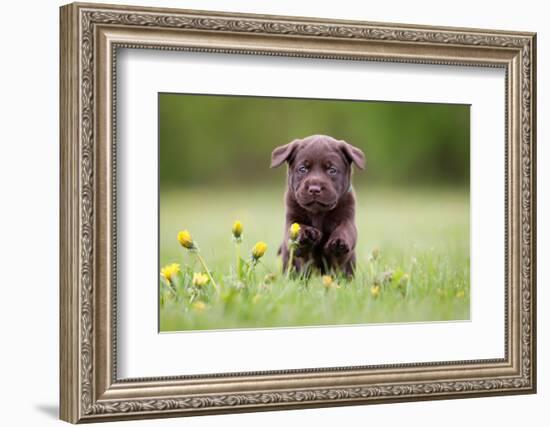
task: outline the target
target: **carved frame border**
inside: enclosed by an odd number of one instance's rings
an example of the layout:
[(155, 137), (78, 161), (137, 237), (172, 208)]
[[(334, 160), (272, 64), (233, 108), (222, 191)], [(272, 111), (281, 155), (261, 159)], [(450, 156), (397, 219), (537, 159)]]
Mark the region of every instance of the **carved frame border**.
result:
[[(536, 392), (536, 278), (535, 69), (536, 38), (534, 33), (525, 33), (343, 21), (87, 4), (73, 4), (61, 7), (61, 35), (60, 134), (61, 138), (60, 345), (61, 418), (74, 423), (78, 422), (337, 405), (374, 403)], [(261, 55), (277, 55), (320, 58), (504, 67), (507, 73), (507, 117), (506, 214), (507, 282), (505, 359), (303, 370), (184, 377), (117, 380), (116, 373), (116, 288), (106, 279), (116, 274), (116, 202), (114, 137), (116, 128), (116, 49), (121, 47), (186, 50)], [(185, 46), (175, 40), (183, 35), (192, 39)], [(299, 386), (288, 386), (289, 379)]]

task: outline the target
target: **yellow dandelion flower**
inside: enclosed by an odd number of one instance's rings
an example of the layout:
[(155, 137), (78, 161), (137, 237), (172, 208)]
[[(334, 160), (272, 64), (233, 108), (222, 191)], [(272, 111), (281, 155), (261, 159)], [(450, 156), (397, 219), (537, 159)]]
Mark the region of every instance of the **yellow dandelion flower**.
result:
[(381, 289), (382, 288), (378, 285), (373, 285), (375, 286), (371, 286), (370, 291), (372, 296), (376, 298), (380, 295)]
[(252, 249), (252, 256), (253, 260), (257, 261), (259, 259), (264, 255), (267, 249), (267, 245), (265, 242), (261, 241), (256, 243)]
[(331, 284), (335, 281), (332, 280), (332, 276), (324, 276), (320, 278), (323, 282), (323, 286), (326, 288), (329, 288)]
[(196, 311), (198, 312), (202, 312), (207, 308), (207, 304), (202, 301), (197, 301), (192, 304), (192, 308)]
[(233, 225), (232, 229), (232, 233), (235, 239), (239, 240), (241, 238), (243, 230), (243, 226), (241, 222), (242, 221), (236, 220)]
[(289, 232), (290, 230), (289, 236), (292, 241), (296, 241), (298, 237), (300, 230), (300, 225), (297, 223), (293, 223), (291, 226)]
[(323, 286), (327, 289), (337, 288), (338, 286), (337, 284), (330, 275), (323, 275), (322, 278), (322, 282)]
[(456, 298), (462, 298), (466, 295), (465, 294), (464, 290), (458, 290), (456, 294)]
[(178, 233), (177, 238), (178, 242), (182, 245), (181, 246), (187, 249), (193, 249), (195, 248), (195, 244), (191, 235), (189, 231), (187, 230), (183, 230)]
[(198, 272), (200, 273), (194, 273), (192, 281), (192, 284), (195, 286), (201, 287), (206, 285), (209, 281), (209, 278), (207, 274), (202, 273)]
[(167, 265), (161, 269), (160, 274), (163, 278), (170, 282), (175, 275), (181, 271), (180, 266), (180, 264), (174, 263)]

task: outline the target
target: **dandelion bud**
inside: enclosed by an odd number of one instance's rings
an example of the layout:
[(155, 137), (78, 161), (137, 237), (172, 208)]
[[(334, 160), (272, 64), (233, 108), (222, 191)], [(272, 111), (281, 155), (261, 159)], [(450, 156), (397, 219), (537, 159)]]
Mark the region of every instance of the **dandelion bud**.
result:
[(180, 272), (180, 265), (176, 263), (174, 263), (166, 266), (162, 268), (160, 274), (163, 278), (169, 282), (171, 282), (172, 279), (176, 274)]
[(372, 254), (372, 258), (373, 260), (377, 260), (380, 254), (380, 252), (378, 248), (374, 248), (376, 249), (373, 249)]
[(296, 241), (296, 240), (298, 237), (300, 230), (300, 225), (297, 223), (293, 223), (290, 228), (290, 231), (289, 236), (292, 241)]
[(256, 261), (264, 255), (267, 249), (267, 245), (265, 242), (261, 241), (255, 244), (252, 250), (252, 257), (254, 261)]
[(194, 273), (192, 281), (193, 286), (201, 287), (205, 285), (209, 282), (209, 276), (203, 273)]
[(178, 233), (177, 237), (178, 241), (181, 245), (183, 247), (187, 249), (193, 249), (195, 248), (195, 244), (191, 235), (188, 230), (183, 230)]
[(232, 233), (234, 237), (236, 240), (240, 240), (242, 235), (243, 230), (243, 226), (241, 222), (242, 221), (236, 220), (233, 225), (232, 229)]
[(379, 285), (375, 285), (370, 288), (371, 295), (375, 298), (377, 298), (380, 294), (381, 288)]

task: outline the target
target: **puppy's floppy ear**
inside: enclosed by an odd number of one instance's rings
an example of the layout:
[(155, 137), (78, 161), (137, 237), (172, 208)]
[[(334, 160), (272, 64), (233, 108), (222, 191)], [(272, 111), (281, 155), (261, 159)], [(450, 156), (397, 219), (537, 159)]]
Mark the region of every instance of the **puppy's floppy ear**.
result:
[(356, 147), (344, 141), (341, 141), (342, 145), (341, 144), (341, 149), (347, 159), (350, 163), (354, 163), (359, 169), (365, 169), (366, 163), (365, 157), (363, 151)]
[(287, 144), (276, 148), (272, 152), (270, 168), (274, 168), (280, 166), (283, 162), (287, 161), (296, 149), (298, 144), (299, 140), (297, 139)]

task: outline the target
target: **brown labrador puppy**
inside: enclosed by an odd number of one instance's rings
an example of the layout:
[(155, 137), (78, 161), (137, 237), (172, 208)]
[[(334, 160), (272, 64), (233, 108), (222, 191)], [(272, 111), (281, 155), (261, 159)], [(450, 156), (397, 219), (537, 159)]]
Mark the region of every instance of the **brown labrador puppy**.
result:
[(313, 135), (302, 139), (298, 139), (277, 148), (272, 152), (271, 167), (277, 167), (286, 161), (288, 165), (287, 189), (285, 194), (286, 218), (284, 240), (280, 250), (283, 260), (284, 271), (286, 271), (289, 259), (288, 239), (290, 226), (295, 222), (301, 226), (293, 266), (299, 272), (305, 272), (311, 267), (316, 267), (324, 274), (331, 271), (341, 271), (349, 276), (353, 275), (355, 267), (355, 248), (357, 237), (355, 221), (355, 198), (351, 183), (351, 163), (361, 169), (365, 168), (365, 158), (362, 151), (346, 142), (323, 135)]

